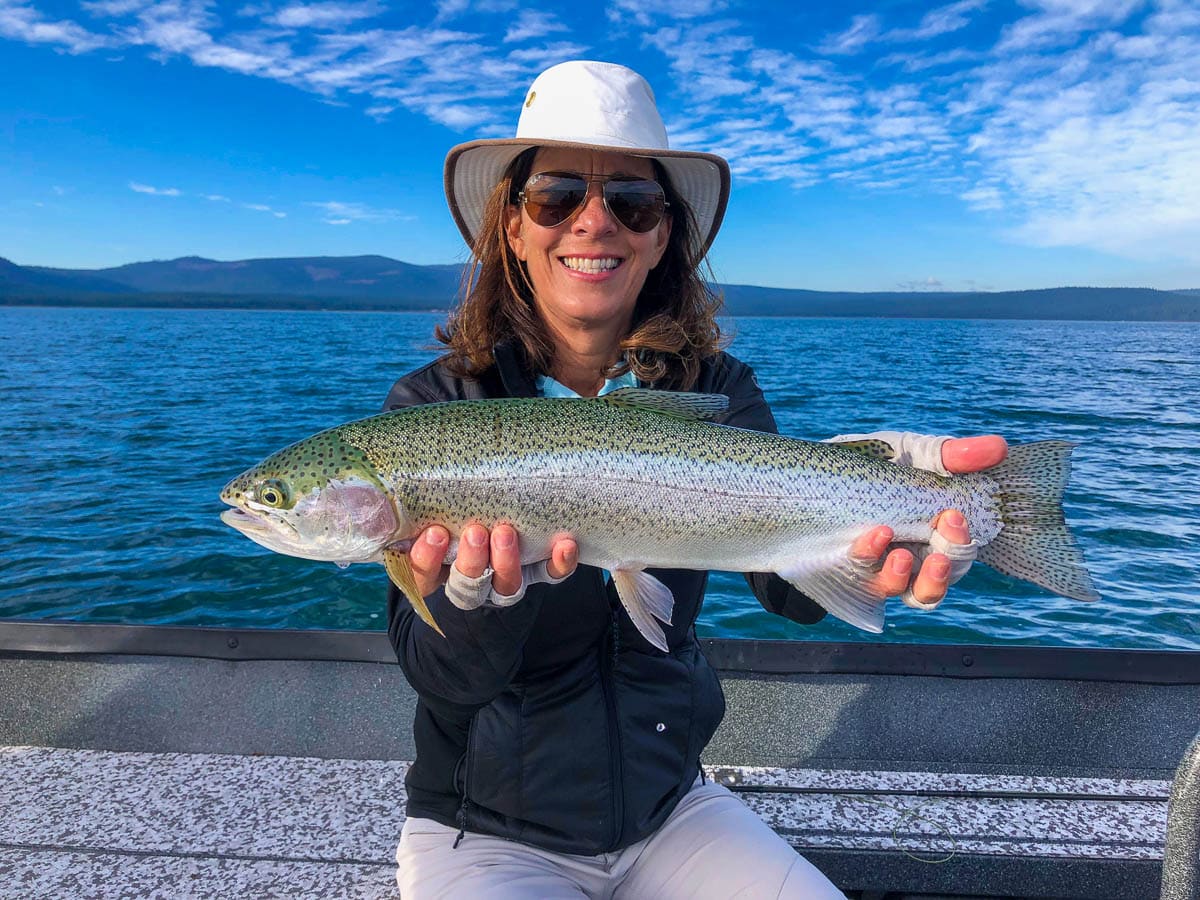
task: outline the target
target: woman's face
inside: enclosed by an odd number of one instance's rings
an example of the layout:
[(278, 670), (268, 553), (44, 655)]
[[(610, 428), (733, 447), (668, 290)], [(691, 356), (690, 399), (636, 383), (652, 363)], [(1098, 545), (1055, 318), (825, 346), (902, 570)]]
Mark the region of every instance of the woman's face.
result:
[[(507, 234), (512, 252), (525, 263), (533, 287), (536, 310), (553, 331), (614, 328), (622, 335), (628, 330), (637, 299), (650, 270), (658, 264), (666, 248), (670, 230), (669, 215), (647, 233), (633, 233), (613, 217), (604, 206), (601, 182), (591, 183), (586, 203), (572, 216), (555, 227), (543, 227), (532, 220), (521, 205), (510, 207)], [(655, 180), (651, 160), (619, 154), (560, 148), (542, 148), (537, 152), (531, 172), (563, 172), (598, 175), (622, 175)]]

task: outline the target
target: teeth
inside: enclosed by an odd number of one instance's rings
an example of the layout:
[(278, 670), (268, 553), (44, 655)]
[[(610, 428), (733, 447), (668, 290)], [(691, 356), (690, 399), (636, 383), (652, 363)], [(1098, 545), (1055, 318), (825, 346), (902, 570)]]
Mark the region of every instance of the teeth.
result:
[(561, 261), (567, 267), (576, 271), (595, 273), (615, 269), (622, 261), (618, 258), (591, 258), (563, 257)]

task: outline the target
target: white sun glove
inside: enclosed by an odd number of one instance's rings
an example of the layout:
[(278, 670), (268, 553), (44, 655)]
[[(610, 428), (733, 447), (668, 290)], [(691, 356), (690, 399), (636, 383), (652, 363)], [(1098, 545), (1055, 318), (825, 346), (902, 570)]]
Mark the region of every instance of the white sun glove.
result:
[[(867, 440), (879, 440), (888, 443), (895, 452), (892, 462), (931, 472), (943, 476), (952, 475), (942, 464), (942, 447), (950, 436), (933, 436), (907, 432), (882, 431), (868, 434), (842, 435), (827, 440), (826, 442), (843, 442)], [(903, 547), (913, 553), (917, 569), (932, 552), (943, 553), (950, 561), (948, 585), (952, 585), (963, 577), (976, 559), (979, 545), (973, 538), (967, 545), (950, 542), (935, 529), (928, 543), (897, 543), (893, 546)], [(922, 603), (913, 595), (911, 585), (901, 596), (901, 600), (910, 607), (923, 610), (934, 609), (941, 601), (929, 604)]]
[(445, 586), (446, 597), (459, 609), (468, 611), (487, 606), (499, 608), (512, 606), (522, 599), (528, 586), (536, 583), (556, 584), (570, 577), (554, 578), (549, 575), (547, 567), (548, 559), (522, 566), (522, 583), (512, 595), (501, 595), (495, 592), (492, 585), (493, 568), (489, 567), (477, 578), (471, 578), (461, 573), (453, 564)]

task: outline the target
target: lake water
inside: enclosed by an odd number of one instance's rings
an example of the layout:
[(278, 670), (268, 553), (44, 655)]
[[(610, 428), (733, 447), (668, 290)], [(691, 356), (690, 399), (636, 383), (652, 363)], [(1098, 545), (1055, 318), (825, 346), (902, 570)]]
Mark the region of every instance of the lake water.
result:
[[(384, 573), (379, 566), (337, 567), (276, 555), (258, 547), (219, 522), (218, 491), (230, 477), (275, 450), (327, 426), (376, 413), (395, 378), (432, 357), (431, 335), (438, 316), (425, 314), (0, 308), (0, 448), (0, 617), (162, 624), (371, 629), (383, 627)], [(1057, 438), (1078, 442), (1066, 509), (1103, 599), (1091, 604), (1062, 599), (977, 565), (937, 610), (923, 614), (892, 603), (885, 636), (871, 637), (830, 618), (816, 627), (798, 626), (763, 612), (738, 575), (716, 574), (699, 625), (706, 636), (1200, 649), (1200, 326), (1189, 324), (891, 320), (738, 319), (732, 351), (754, 366), (783, 432), (807, 439), (889, 427), (945, 434), (1002, 433), (1012, 442)]]

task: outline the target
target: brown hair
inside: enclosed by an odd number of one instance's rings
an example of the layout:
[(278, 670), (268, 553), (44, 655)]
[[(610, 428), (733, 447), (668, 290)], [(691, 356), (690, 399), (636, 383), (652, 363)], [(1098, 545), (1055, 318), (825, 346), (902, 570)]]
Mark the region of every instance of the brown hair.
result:
[[(700, 360), (720, 349), (724, 342), (716, 317), (722, 301), (701, 276), (701, 267), (708, 271), (700, 246), (694, 214), (657, 161), (653, 161), (657, 180), (663, 187), (672, 221), (668, 244), (658, 265), (650, 271), (637, 301), (629, 333), (621, 342), (622, 357), (602, 375), (613, 378), (631, 370), (640, 381), (676, 389), (692, 387), (698, 376)], [(493, 347), (503, 340), (513, 340), (520, 345), (534, 370), (549, 374), (554, 360), (554, 344), (534, 308), (532, 288), (524, 264), (513, 255), (505, 232), (509, 206), (517, 202), (517, 193), (531, 172), (536, 148), (530, 148), (515, 159), (488, 198), (470, 262), (463, 276), (462, 299), (445, 326), (437, 326), (436, 337), (449, 348), (441, 361), (454, 375), (476, 377), (493, 364)]]

